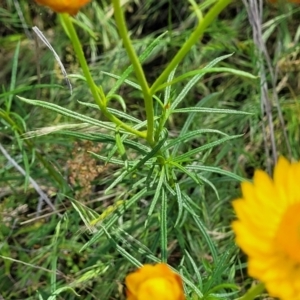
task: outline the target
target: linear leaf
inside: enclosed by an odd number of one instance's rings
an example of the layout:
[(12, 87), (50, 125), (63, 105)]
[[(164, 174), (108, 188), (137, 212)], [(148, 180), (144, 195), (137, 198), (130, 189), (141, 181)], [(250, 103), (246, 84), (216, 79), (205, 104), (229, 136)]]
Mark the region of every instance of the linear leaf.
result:
[[(179, 137), (189, 132), (190, 125), (192, 124), (194, 119), (197, 115), (197, 113), (195, 112), (189, 114), (180, 132)], [(216, 97), (222, 93), (218, 92), (217, 93), (213, 93), (207, 96), (202, 99), (197, 103), (196, 107), (200, 107), (204, 106), (208, 102)], [(178, 150), (180, 146), (180, 144), (176, 144), (172, 152), (172, 156), (175, 157)]]
[[(83, 140), (88, 140), (102, 143), (106, 143), (115, 144), (115, 140), (113, 136), (105, 134), (99, 133), (90, 134), (88, 133), (84, 133), (73, 131), (64, 130), (56, 132), (62, 135), (71, 136), (79, 138)], [(145, 155), (149, 152), (149, 148), (146, 146), (132, 140), (127, 139), (126, 141), (122, 140), (123, 144), (127, 147), (136, 150), (139, 154), (144, 155)], [(111, 158), (109, 161), (112, 162)], [(106, 158), (106, 163), (107, 161), (107, 156)]]
[[(171, 84), (170, 84), (166, 87), (164, 95), (164, 105), (167, 105), (169, 101), (171, 93)], [(169, 75), (167, 81), (167, 83), (170, 83), (173, 79), (176, 71), (176, 67)]]
[[(124, 83), (125, 83), (130, 86), (137, 90), (141, 90), (141, 86), (136, 83), (130, 80), (126, 79), (125, 78)], [(122, 77), (121, 76), (110, 73), (110, 72), (103, 71), (100, 73), (104, 73), (103, 74), (115, 79), (119, 79), (118, 80)]]
[[(185, 201), (184, 204), (184, 206), (192, 216), (199, 229), (203, 236), (209, 248), (212, 255), (214, 261), (217, 262), (218, 258), (217, 251), (213, 242), (207, 232), (207, 230), (201, 220), (199, 216), (195, 214), (193, 210), (189, 205), (187, 201)], [(189, 198), (185, 193), (184, 196), (185, 198)], [(191, 199), (188, 200), (192, 201)]]
[(168, 136), (167, 130), (164, 130), (162, 133), (162, 138), (149, 153), (140, 160), (130, 171), (131, 172), (132, 172), (137, 169), (141, 166), (142, 166), (150, 159), (154, 157), (155, 157), (156, 154), (161, 148), (164, 144)]
[(175, 113), (191, 113), (195, 112), (200, 113), (223, 114), (233, 114), (248, 115), (252, 115), (252, 113), (241, 111), (234, 110), (228, 109), (209, 108), (200, 107), (189, 107), (185, 108), (182, 108), (173, 110), (172, 112)]
[(185, 74), (178, 77), (169, 82), (167, 82), (159, 86), (156, 90), (157, 91), (165, 88), (169, 86), (184, 80), (185, 79), (192, 76), (196, 76), (198, 75), (202, 77), (203, 76), (208, 73), (227, 73), (236, 75), (251, 79), (257, 79), (258, 77), (251, 74), (251, 73), (235, 69), (223, 67), (218, 67), (220, 68), (204, 68), (199, 70), (195, 70), (187, 72)]
[(174, 161), (179, 162), (185, 161), (187, 160), (191, 160), (191, 157), (196, 154), (197, 154), (202, 151), (207, 150), (223, 143), (227, 141), (241, 137), (242, 135), (236, 135), (234, 136), (229, 136), (218, 140), (204, 145), (189, 151), (185, 153), (174, 158)]
[(180, 164), (174, 161), (172, 161), (169, 163), (173, 165), (187, 175), (189, 177), (194, 180), (197, 184), (201, 184), (200, 180), (198, 179), (197, 175), (189, 171), (184, 167)]
[(170, 141), (167, 145), (162, 148), (162, 151), (164, 151), (178, 144), (182, 144), (186, 142), (191, 139), (195, 138), (204, 133), (217, 133), (222, 135), (229, 136), (221, 131), (212, 129), (198, 129), (200, 130), (195, 130), (187, 133), (176, 138)]
[[(185, 85), (185, 86), (180, 93), (176, 98), (171, 105), (171, 110), (170, 108), (169, 114), (171, 114), (171, 111), (175, 109), (185, 97), (191, 89), (204, 75), (205, 74), (199, 74), (195, 76)], [(227, 55), (221, 56), (212, 61), (206, 66), (203, 68), (210, 68), (217, 64), (219, 62), (233, 55), (231, 54)]]
[(57, 105), (56, 104), (38, 100), (34, 100), (28, 99), (18, 96), (20, 100), (32, 105), (38, 106), (49, 109), (58, 113), (62, 115), (76, 119), (99, 127), (111, 130), (115, 130), (115, 124), (107, 122), (102, 122), (94, 119), (85, 115), (80, 114), (75, 112), (76, 111), (69, 110), (61, 106)]
[(84, 250), (92, 245), (97, 242), (104, 233), (104, 229), (107, 231), (110, 227), (114, 225), (115, 222), (119, 219), (119, 215), (122, 215), (125, 211), (125, 210), (129, 208), (134, 204), (142, 197), (146, 194), (147, 190), (146, 187), (134, 195), (131, 199), (127, 200), (125, 205), (120, 206), (118, 209), (118, 213), (116, 213), (104, 224), (100, 227), (98, 232), (82, 247), (80, 251)]
[[(17, 73), (19, 56), (20, 48), (20, 39), (17, 44), (15, 52), (13, 57), (11, 74), (10, 87), (10, 91), (12, 91), (15, 89), (16, 83)], [(8, 98), (8, 100), (6, 104), (6, 111), (10, 111), (13, 98), (13, 94), (10, 94)]]
[(202, 278), (196, 263), (195, 262), (187, 250), (186, 249), (184, 250), (189, 260), (192, 265), (194, 273), (197, 279), (197, 284), (200, 290), (204, 289), (203, 288), (202, 282)]
[(167, 262), (168, 254), (168, 250), (167, 252), (168, 247), (168, 243), (167, 232), (168, 234), (167, 227), (167, 219), (168, 221), (167, 212), (168, 208), (167, 207), (167, 197), (164, 188), (162, 188), (161, 204), (160, 217), (160, 224), (161, 244), (161, 258), (162, 262)]
[[(162, 168), (161, 171), (159, 181), (158, 181), (156, 190), (152, 201), (148, 211), (148, 216), (149, 218), (152, 214), (159, 198), (161, 194), (162, 190), (162, 187), (165, 180), (166, 180), (165, 175), (165, 168)], [(147, 225), (147, 222), (146, 223)]]
[[(108, 111), (113, 114), (121, 118), (122, 118), (126, 119), (135, 123), (141, 123), (142, 121), (136, 118), (131, 116), (124, 112), (116, 109), (110, 108), (108, 108)], [(99, 110), (100, 110), (99, 106), (97, 104), (84, 102), (80, 101), (76, 101), (80, 104), (89, 107)]]
[(183, 201), (181, 189), (179, 183), (175, 183), (176, 196), (178, 205), (178, 212), (177, 219), (176, 219), (174, 227), (176, 227), (178, 224), (182, 215), (183, 211)]
[[(166, 32), (157, 37), (145, 50), (140, 56), (139, 59), (142, 64), (149, 56), (150, 56), (152, 52), (159, 43), (162, 38), (168, 33)], [(134, 70), (132, 65), (130, 65), (123, 73), (118, 79), (114, 86), (113, 87), (108, 93), (107, 95), (108, 97), (114, 94), (117, 90), (123, 83), (125, 80), (131, 73)]]
[(109, 240), (114, 246), (115, 249), (124, 257), (132, 264), (138, 268), (139, 266), (140, 268), (142, 264), (134, 257), (123, 247), (118, 244), (105, 228), (103, 228), (104, 230), (104, 232)]
[(220, 199), (219, 196), (219, 194), (217, 189), (213, 183), (204, 176), (202, 176), (199, 174), (197, 174), (197, 177), (212, 188), (218, 200)]
[(215, 291), (215, 287), (214, 286), (211, 291), (211, 288), (211, 287), (217, 284), (221, 278), (221, 277), (225, 272), (228, 267), (229, 263), (228, 262), (230, 255), (234, 251), (236, 251), (235, 247), (231, 246), (228, 250), (224, 251), (220, 256), (217, 262), (215, 262), (214, 266), (213, 271), (210, 277), (211, 280), (205, 285), (203, 292), (205, 293), (209, 293), (209, 294)]
[(35, 90), (41, 88), (57, 88), (64, 89), (64, 87), (60, 85), (54, 84), (37, 84), (35, 85), (31, 85), (18, 88), (16, 88), (16, 89), (1, 93), (0, 96), (0, 98), (5, 98), (11, 95), (14, 95), (22, 93), (26, 91), (30, 91)]
[(248, 179), (246, 179), (229, 171), (225, 170), (215, 167), (199, 165), (189, 165), (185, 168), (192, 170), (204, 171), (221, 174), (232, 178), (238, 181), (248, 181)]

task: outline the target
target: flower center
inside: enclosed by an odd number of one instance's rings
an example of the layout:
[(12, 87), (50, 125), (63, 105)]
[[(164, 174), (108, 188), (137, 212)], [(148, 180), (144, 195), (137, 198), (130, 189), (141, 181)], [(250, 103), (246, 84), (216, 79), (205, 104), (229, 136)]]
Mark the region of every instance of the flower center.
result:
[(276, 235), (275, 240), (276, 245), (289, 257), (297, 263), (300, 263), (300, 203), (297, 203), (290, 206), (286, 211), (283, 216)]
[(172, 280), (168, 280), (165, 278), (151, 278), (142, 283), (139, 289), (137, 297), (137, 300), (172, 300), (179, 299), (179, 296), (180, 292), (177, 287)]

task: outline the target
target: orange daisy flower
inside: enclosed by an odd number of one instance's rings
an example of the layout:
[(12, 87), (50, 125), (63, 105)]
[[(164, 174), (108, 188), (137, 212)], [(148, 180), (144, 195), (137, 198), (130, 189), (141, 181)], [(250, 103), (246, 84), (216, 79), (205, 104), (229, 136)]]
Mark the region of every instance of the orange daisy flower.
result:
[(136, 271), (132, 273), (127, 276), (125, 281), (127, 289), (126, 292), (127, 296), (127, 300), (185, 300), (182, 281), (180, 276), (172, 271), (166, 264), (160, 263), (161, 264), (151, 265), (147, 264), (143, 266)]
[(259, 280), (265, 284), (266, 288), (271, 296), (280, 298), (282, 300), (300, 300), (300, 189), (299, 185), (300, 181), (300, 162), (295, 163), (291, 163), (281, 156), (274, 170), (273, 180), (264, 171), (258, 170), (255, 171), (253, 183), (243, 182), (241, 186), (243, 196), (232, 203), (237, 216), (238, 220), (233, 222), (232, 226), (236, 236), (236, 242), (249, 257), (248, 268), (249, 275)]
[(92, 0), (35, 0), (38, 4), (46, 6), (50, 8), (54, 11), (58, 13), (67, 13), (71, 15), (75, 15), (79, 10), (82, 7)]

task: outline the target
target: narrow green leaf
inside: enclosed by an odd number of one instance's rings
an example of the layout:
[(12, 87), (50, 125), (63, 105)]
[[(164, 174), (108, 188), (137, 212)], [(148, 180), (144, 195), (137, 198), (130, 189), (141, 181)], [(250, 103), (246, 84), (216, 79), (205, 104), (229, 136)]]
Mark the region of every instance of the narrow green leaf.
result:
[[(142, 90), (140, 85), (130, 80), (126, 79), (125, 78), (124, 83), (125, 83), (130, 86), (137, 90)], [(115, 79), (119, 79), (118, 80), (122, 78), (122, 76), (117, 75), (107, 72), (103, 71), (100, 73), (104, 73), (103, 74)], [(111, 95), (109, 94), (109, 96), (113, 96)]]
[(203, 294), (195, 284), (184, 276), (181, 272), (180, 274), (185, 284), (191, 288), (191, 290), (192, 290), (196, 293), (199, 298), (199, 299), (203, 299)]
[(178, 206), (178, 213), (175, 223), (174, 227), (176, 227), (178, 224), (182, 215), (183, 211), (183, 201), (181, 189), (179, 183), (176, 182), (175, 185), (176, 195)]
[[(160, 196), (161, 196), (162, 188), (164, 181), (166, 181), (165, 174), (165, 168), (162, 168), (160, 172), (160, 174), (159, 181), (158, 181), (154, 196), (151, 202), (150, 206), (148, 210), (148, 219), (151, 216), (157, 203)], [(147, 224), (149, 222), (146, 222), (146, 226)]]
[(40, 291), (36, 291), (38, 295), (39, 299), (40, 300), (44, 300), (42, 296), (39, 292)]
[(122, 96), (120, 95), (115, 94), (111, 95), (108, 99), (107, 97), (108, 104), (112, 99), (115, 99), (121, 106), (124, 112), (126, 112), (126, 103)]
[(238, 181), (249, 181), (249, 180), (244, 178), (229, 171), (221, 169), (217, 167), (206, 166), (200, 165), (189, 165), (185, 167), (190, 170), (204, 171), (221, 174), (232, 178)]
[(204, 294), (210, 294), (216, 291), (215, 287), (214, 286), (211, 290), (211, 287), (216, 285), (221, 279), (222, 281), (222, 276), (226, 271), (229, 267), (229, 265), (230, 265), (228, 260), (233, 251), (236, 251), (236, 248), (231, 246), (230, 248), (222, 253), (219, 258), (214, 264), (213, 273), (211, 274), (209, 282), (207, 282), (203, 290)]
[[(166, 87), (164, 95), (164, 105), (166, 106), (168, 103), (170, 99), (171, 93), (171, 84), (170, 84)], [(173, 79), (176, 71), (176, 67), (169, 75), (167, 81), (167, 83), (170, 83)]]
[(227, 141), (241, 137), (242, 135), (237, 135), (233, 136), (229, 136), (218, 140), (204, 145), (189, 151), (185, 153), (174, 158), (175, 163), (176, 162), (180, 162), (187, 161), (191, 160), (192, 156), (198, 154), (203, 151), (206, 150), (210, 149)]
[(53, 103), (37, 100), (34, 100), (28, 99), (18, 96), (18, 98), (26, 103), (33, 105), (38, 106), (49, 109), (58, 113), (62, 115), (76, 119), (99, 127), (111, 130), (115, 130), (115, 124), (107, 122), (102, 122), (90, 117), (78, 113), (74, 111), (69, 110), (61, 106), (57, 105)]
[[(145, 50), (140, 56), (139, 59), (142, 64), (149, 56), (150, 56), (152, 52), (159, 43), (163, 37), (168, 33), (166, 32), (157, 37)], [(130, 65), (123, 73), (118, 79), (117, 81), (111, 90), (108, 92), (107, 97), (109, 97), (113, 94), (116, 93), (117, 89), (122, 85), (125, 80), (133, 71), (134, 70), (132, 65)]]
[(142, 266), (142, 264), (134, 257), (123, 247), (118, 244), (115, 240), (104, 227), (103, 230), (106, 235), (108, 240), (113, 244), (115, 249), (124, 257), (132, 264), (137, 267), (137, 268)]
[(161, 148), (164, 144), (168, 137), (168, 133), (166, 129), (161, 133), (162, 137), (161, 139), (150, 152), (139, 161), (130, 171), (130, 173), (134, 171), (145, 164), (149, 159), (154, 158), (158, 151), (160, 151)]
[[(106, 188), (105, 193), (106, 194), (107, 194), (118, 184), (129, 174), (129, 171), (128, 170), (124, 170), (113, 182), (114, 183), (112, 183)], [(124, 164), (125, 166), (125, 161)]]
[(119, 245), (115, 243), (116, 250), (124, 257), (133, 265), (138, 268), (142, 266), (142, 263), (141, 263), (133, 256), (129, 253), (122, 247)]
[[(62, 130), (57, 132), (57, 134), (75, 137), (83, 140), (87, 140), (108, 144), (115, 144), (116, 142), (115, 138), (111, 135), (99, 133), (95, 133), (91, 134), (87, 133), (81, 133), (77, 131), (74, 131)], [(142, 155), (146, 155), (150, 150), (150, 148), (144, 145), (129, 139), (126, 140), (121, 142), (128, 148), (133, 149)], [(102, 160), (104, 156), (103, 156), (96, 154), (94, 155), (98, 156)], [(105, 156), (105, 162), (109, 162), (107, 161), (107, 156)], [(112, 157), (109, 161), (110, 162), (112, 162)], [(89, 129), (93, 130), (92, 129), (91, 126)], [(83, 131), (85, 131), (84, 128)], [(53, 133), (56, 134), (56, 132)], [(89, 152), (92, 153), (94, 152)]]
[[(178, 106), (192, 88), (204, 75), (205, 74), (199, 74), (195, 76), (184, 86), (184, 87), (180, 93), (175, 99), (171, 105), (171, 110), (170, 108), (169, 115), (170, 115), (174, 109)], [(219, 62), (231, 56), (233, 54), (228, 54), (230, 55), (225, 55), (217, 58), (212, 61), (206, 66), (203, 68), (210, 68), (217, 64)]]
[[(197, 113), (193, 112), (194, 113), (189, 113), (189, 114), (180, 132), (179, 137), (189, 132), (190, 125), (193, 123), (194, 119), (197, 115)], [(207, 103), (221, 94), (220, 92), (216, 93), (213, 93), (207, 96), (202, 99), (197, 103), (196, 107), (201, 107), (207, 104)], [(181, 144), (176, 144), (173, 149), (172, 154), (173, 157), (175, 157), (177, 152), (178, 152), (180, 145)]]
[(172, 161), (169, 163), (173, 165), (184, 173), (198, 184), (202, 184), (201, 183), (197, 177), (197, 175), (192, 173), (192, 172), (189, 171), (184, 167), (180, 164), (174, 161)]
[[(158, 142), (156, 146), (142, 158), (135, 163), (132, 167), (131, 169), (123, 171), (115, 180), (106, 190), (106, 194), (107, 193), (114, 187), (123, 180), (126, 176), (130, 174), (140, 167), (146, 165), (148, 160), (152, 159), (155, 155), (161, 148), (165, 142), (167, 138), (167, 133), (166, 129), (163, 133), (163, 135), (162, 140)], [(93, 154), (99, 158), (100, 158), (104, 157), (96, 154), (95, 154)], [(112, 158), (109, 158), (109, 161), (112, 161)], [(129, 163), (128, 161), (128, 165), (131, 165), (130, 161)], [(107, 156), (106, 159), (107, 161)]]
[(212, 188), (218, 200), (220, 199), (219, 196), (218, 190), (217, 189), (213, 183), (204, 176), (199, 175), (201, 174), (196, 174), (199, 179), (208, 185)]
[(20, 94), (27, 91), (32, 91), (41, 88), (53, 88), (51, 89), (57, 88), (64, 89), (64, 87), (60, 85), (54, 84), (38, 84), (34, 85), (27, 85), (23, 87), (19, 87), (13, 90), (8, 91), (0, 94), (0, 99), (3, 98), (9, 97), (10, 96)]
[[(117, 150), (117, 146), (115, 145), (110, 151), (107, 155), (107, 162), (114, 156)], [(134, 126), (133, 127), (133, 128), (138, 130), (146, 125), (147, 121), (147, 120), (144, 121), (139, 123)], [(129, 134), (125, 133), (124, 133), (121, 138), (124, 144), (127, 139), (128, 141)], [(141, 148), (145, 148), (145, 146), (140, 143), (137, 144), (139, 144)], [(150, 152), (148, 151), (148, 149), (146, 153)], [(122, 131), (121, 127), (120, 130), (121, 131)], [(149, 149), (151, 148), (146, 148)], [(139, 150), (138, 152), (140, 152)]]
[(184, 80), (189, 77), (196, 76), (201, 76), (201, 77), (208, 73), (226, 73), (235, 75), (251, 79), (257, 79), (258, 77), (251, 74), (251, 73), (235, 69), (223, 67), (218, 67), (220, 68), (204, 68), (199, 70), (195, 70), (187, 72), (182, 75), (177, 77), (170, 82), (167, 82), (159, 86), (156, 90), (157, 91), (158, 91), (176, 83), (180, 82)]
[[(109, 160), (109, 164), (110, 163), (117, 165), (125, 166), (125, 164), (124, 160), (114, 159), (116, 158), (112, 158)], [(88, 152), (90, 153), (95, 157), (100, 160), (105, 161), (103, 162), (107, 163), (107, 156), (100, 155), (96, 153), (92, 152)], [(134, 164), (138, 162), (135, 161), (131, 161), (133, 162), (128, 162), (129, 167), (130, 166), (134, 166)]]
[(76, 291), (72, 288), (68, 286), (64, 286), (66, 287), (62, 287), (58, 289), (54, 292), (52, 296), (48, 297), (48, 299), (46, 300), (55, 300), (57, 295), (59, 295), (61, 293), (66, 291), (70, 291), (77, 296), (80, 297), (80, 295), (76, 293)]
[(176, 196), (176, 191), (170, 186), (168, 182), (165, 182), (164, 185), (169, 192), (172, 196)]
[[(111, 108), (107, 108), (109, 112), (118, 117), (121, 118), (131, 121), (138, 124), (142, 122), (142, 121), (122, 111), (115, 109)], [(93, 108), (99, 110), (100, 110), (99, 106), (97, 104), (85, 102), (78, 101), (76, 101), (82, 105)]]
[[(214, 261), (216, 262), (218, 259), (217, 251), (213, 242), (207, 232), (207, 230), (201, 220), (200, 217), (195, 214), (193, 210), (189, 205), (188, 202), (184, 201), (184, 206), (187, 210), (192, 216), (196, 224), (203, 236), (209, 248)], [(189, 198), (189, 196), (187, 196), (184, 192), (183, 196), (186, 198)], [(192, 201), (192, 199), (189, 199), (189, 201)]]
[(80, 273), (80, 277), (76, 278), (74, 282), (72, 282), (73, 287), (74, 286), (77, 286), (81, 284), (86, 282), (87, 283), (92, 281), (93, 280), (97, 280), (99, 277), (100, 276), (105, 274), (107, 270), (109, 270), (111, 266), (105, 264), (100, 262), (101, 261), (97, 261), (96, 266), (92, 266), (94, 267), (90, 270), (83, 273), (82, 276)]
[(125, 211), (125, 210), (129, 208), (145, 195), (147, 191), (147, 187), (145, 187), (137, 193), (131, 198), (128, 200), (126, 200), (126, 205), (123, 205), (119, 207), (117, 212), (115, 212), (112, 216), (107, 222), (103, 223), (98, 232), (82, 247), (80, 251), (82, 251), (96, 243), (105, 232), (103, 231), (105, 230), (107, 231), (110, 227), (114, 225), (115, 221), (116, 223), (119, 218), (119, 215), (122, 215)]
[(203, 286), (201, 274), (200, 275), (199, 269), (197, 265), (187, 250), (185, 248), (185, 253), (187, 256), (193, 268), (193, 275), (194, 273), (197, 279), (197, 285), (201, 291), (202, 289), (203, 291)]
[(120, 136), (120, 133), (117, 131), (116, 130), (115, 137), (116, 141), (116, 145), (118, 149), (120, 155), (123, 160), (126, 161), (127, 159), (126, 151)]
[(199, 138), (199, 136), (205, 133), (217, 133), (221, 135), (228, 136), (228, 135), (218, 130), (210, 129), (201, 129), (197, 130), (191, 131), (176, 138), (168, 142), (167, 145), (162, 148), (162, 151), (164, 151), (178, 144), (183, 144), (190, 140), (194, 138)]
[(182, 108), (173, 110), (172, 113), (191, 113), (195, 112), (199, 113), (216, 114), (229, 114), (248, 115), (252, 115), (252, 113), (241, 111), (234, 110), (228, 109), (209, 108), (199, 107), (188, 107), (186, 108)]
[(167, 204), (167, 197), (164, 188), (162, 188), (161, 195), (161, 201), (160, 220), (160, 224), (161, 244), (161, 258), (162, 262), (166, 263), (167, 262), (168, 254), (167, 250), (168, 248), (168, 237), (167, 233), (168, 233), (167, 227), (168, 229), (167, 216), (167, 209), (168, 211)]
[[(17, 71), (18, 67), (18, 63), (20, 48), (21, 41), (19, 40), (16, 47), (12, 62), (11, 78), (10, 87), (10, 91), (12, 91), (14, 90), (16, 85)], [(8, 100), (6, 103), (6, 111), (9, 112), (10, 112), (13, 98), (13, 94), (11, 94), (10, 96), (9, 94)]]

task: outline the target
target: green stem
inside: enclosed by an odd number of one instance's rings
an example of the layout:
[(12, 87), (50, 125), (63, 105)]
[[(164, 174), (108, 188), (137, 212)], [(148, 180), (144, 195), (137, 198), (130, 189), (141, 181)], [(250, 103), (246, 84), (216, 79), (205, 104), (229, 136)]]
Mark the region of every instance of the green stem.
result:
[(82, 46), (75, 29), (71, 20), (71, 18), (69, 14), (64, 13), (60, 15), (65, 26), (67, 30), (67, 32), (72, 43), (78, 59), (85, 77), (95, 101), (98, 106), (102, 109), (102, 108), (105, 104), (106, 99), (104, 94), (102, 90), (100, 88), (100, 91), (94, 82), (94, 81), (90, 72), (89, 67), (85, 58), (82, 48)]
[(264, 283), (260, 283), (256, 285), (251, 287), (246, 293), (246, 294), (239, 298), (238, 300), (252, 300), (256, 298), (258, 296), (263, 292), (265, 288), (263, 284)]
[(117, 25), (120, 37), (121, 37), (128, 56), (132, 64), (137, 78), (142, 90), (143, 94), (146, 114), (147, 120), (147, 140), (150, 145), (153, 145), (154, 141), (153, 142), (154, 128), (154, 118), (153, 101), (147, 81), (143, 70), (138, 57), (132, 45), (128, 32), (125, 20), (123, 11), (119, 0), (112, 0), (114, 11), (115, 20)]
[(143, 131), (139, 131), (124, 123), (119, 119), (109, 112), (106, 106), (106, 98), (102, 88), (97, 86), (94, 81), (90, 72), (90, 70), (84, 55), (81, 44), (75, 29), (72, 22), (69, 14), (60, 14), (61, 20), (66, 29), (70, 39), (73, 45), (75, 52), (80, 64), (88, 85), (95, 101), (107, 119), (126, 130), (126, 131), (135, 135), (142, 138), (146, 139), (146, 135)]
[(220, 0), (212, 7), (202, 20), (199, 20), (199, 23), (195, 30), (181, 48), (166, 68), (153, 84), (150, 89), (150, 94), (153, 95), (161, 84), (166, 81), (167, 78), (172, 71), (182, 60), (192, 47), (195, 44), (200, 40), (205, 30), (213, 21), (218, 15), (221, 12), (233, 1), (231, 0)]

